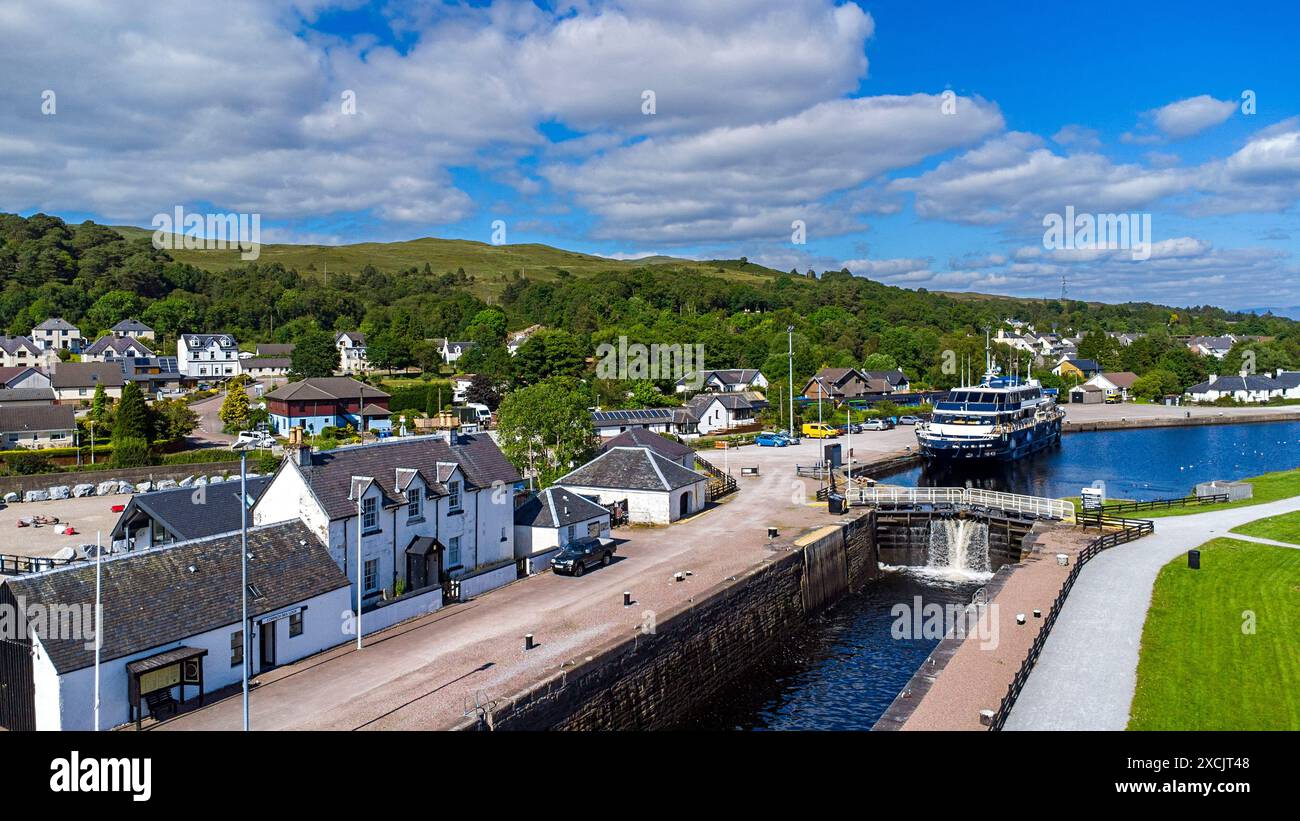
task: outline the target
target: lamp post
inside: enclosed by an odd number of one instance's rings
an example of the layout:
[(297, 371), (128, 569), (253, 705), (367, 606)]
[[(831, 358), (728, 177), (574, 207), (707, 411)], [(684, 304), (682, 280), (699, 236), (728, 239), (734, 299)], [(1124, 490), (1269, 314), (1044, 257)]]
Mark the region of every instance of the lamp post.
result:
[(249, 676), (250, 652), (248, 606), (248, 585), (247, 562), (248, 557), (247, 536), (247, 479), (246, 462), (248, 445), (245, 443), (232, 446), (240, 452), (240, 498), (241, 520), (241, 624), (242, 662), (242, 726), (244, 733), (250, 730), (249, 712)]
[(788, 378), (789, 400), (789, 428), (788, 433), (790, 438), (793, 439), (793, 419), (794, 415), (793, 404), (793, 358), (792, 335), (794, 329), (792, 325), (787, 327), (788, 341), (788, 352), (789, 374)]
[(95, 425), (95, 419), (89, 420), (90, 436), (91, 440), (90, 445), (90, 461), (93, 467), (95, 463), (95, 453), (94, 449), (95, 445), (94, 431)]

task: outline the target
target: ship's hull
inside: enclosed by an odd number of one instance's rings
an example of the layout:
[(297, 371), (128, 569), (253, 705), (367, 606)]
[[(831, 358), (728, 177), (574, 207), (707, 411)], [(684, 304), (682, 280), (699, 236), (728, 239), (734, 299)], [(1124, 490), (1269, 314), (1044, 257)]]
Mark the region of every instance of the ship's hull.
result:
[(1059, 442), (1061, 433), (1061, 419), (1045, 420), (1033, 426), (995, 437), (984, 438), (946, 437), (939, 435), (922, 436), (918, 430), (918, 442), (922, 455), (928, 460), (938, 462), (963, 462), (984, 461), (1011, 462), (1027, 457)]

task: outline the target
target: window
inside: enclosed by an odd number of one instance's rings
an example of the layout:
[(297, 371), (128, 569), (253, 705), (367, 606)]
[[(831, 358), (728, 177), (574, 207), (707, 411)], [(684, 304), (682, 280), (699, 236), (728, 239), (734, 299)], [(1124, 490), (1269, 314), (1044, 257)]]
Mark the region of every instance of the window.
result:
[(598, 520), (588, 523), (588, 537), (598, 537), (601, 532), (601, 524)]
[(289, 615), (289, 635), (291, 638), (301, 635), (303, 631), (303, 613), (300, 611)]
[(448, 484), (449, 511), (453, 512), (457, 512), (462, 509), (461, 486), (459, 481), (453, 481)]
[(571, 543), (575, 540), (576, 536), (576, 525), (569, 525), (567, 528), (567, 536), (564, 543), (567, 544)]
[(422, 510), (421, 505), (421, 491), (417, 488), (412, 488), (407, 490), (408, 516), (409, 520), (418, 519), (421, 515)]
[(377, 588), (377, 559), (365, 560), (364, 567), (364, 589), (367, 593), (372, 592)]
[(230, 645), (231, 647), (231, 668), (240, 666), (243, 662), (244, 655), (243, 650), (243, 636), (242, 631), (236, 631), (231, 633)]
[(377, 500), (373, 497), (369, 497), (362, 500), (362, 525), (363, 531), (368, 532), (378, 529), (377, 520)]
[(448, 542), (448, 561), (450, 566), (456, 566), (461, 564), (460, 547), (460, 537), (451, 537)]

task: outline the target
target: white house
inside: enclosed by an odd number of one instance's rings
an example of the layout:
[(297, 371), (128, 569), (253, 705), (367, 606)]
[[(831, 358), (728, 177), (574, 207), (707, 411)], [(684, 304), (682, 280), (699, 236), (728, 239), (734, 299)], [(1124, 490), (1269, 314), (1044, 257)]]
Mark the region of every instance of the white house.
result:
[(1271, 398), (1284, 396), (1287, 386), (1268, 376), (1250, 375), (1244, 373), (1238, 376), (1223, 376), (1211, 375), (1207, 381), (1188, 388), (1186, 392), (1194, 402), (1212, 402), (1225, 397), (1230, 397), (1242, 403), (1257, 403), (1266, 402)]
[(516, 354), (518, 350), (526, 341), (543, 328), (541, 324), (534, 324), (524, 329), (507, 334), (506, 345), (508, 353), (512, 356)]
[(630, 410), (591, 411), (591, 415), (594, 429), (600, 438), (609, 439), (629, 430), (640, 429), (658, 433), (669, 433), (687, 438), (699, 435), (697, 420), (687, 408), (643, 408)]
[(178, 371), (192, 378), (225, 379), (235, 376), (240, 372), (239, 351), (235, 338), (227, 334), (182, 334), (178, 341)]
[(728, 392), (760, 391), (766, 389), (769, 383), (766, 377), (756, 369), (705, 370), (700, 376), (693, 374), (678, 380), (675, 387), (677, 394), (692, 390), (721, 393)]
[(539, 572), (560, 548), (579, 538), (609, 536), (611, 531), (611, 515), (608, 509), (565, 488), (553, 486), (529, 497), (514, 510), (514, 542), (516, 559), (527, 562), (528, 573)]
[(467, 394), (475, 374), (465, 374), (451, 379), (453, 389), (452, 396), (452, 402), (456, 404), (464, 404), (467, 400)]
[[(15, 404), (5, 403), (0, 406), (0, 449), (20, 448), (39, 449), (55, 447), (70, 447), (74, 444), (75, 419), (74, 408), (69, 405), (55, 405), (49, 402), (41, 404)], [(39, 392), (49, 395), (52, 401), (53, 390), (47, 389), (10, 389), (2, 393), (26, 393)]]
[[(103, 623), (100, 678), (100, 727), (106, 729), (133, 721), (177, 701), (239, 683), (245, 662), (253, 675), (348, 641), (347, 622), (340, 615), (350, 610), (348, 580), (302, 522), (296, 520), (248, 531), (248, 631), (241, 621), (241, 541), (238, 533), (104, 557), (101, 569)], [(8, 716), (11, 730), (90, 730), (94, 728), (95, 562), (83, 562), (29, 575), (6, 578), (0, 586), (0, 602), (24, 622), (17, 638), (4, 636), (6, 685), (0, 693), (0, 715)]]
[(750, 393), (723, 393), (719, 394), (698, 394), (687, 403), (686, 408), (697, 421), (697, 428), (700, 435), (706, 435), (723, 432), (755, 423), (758, 411), (766, 406), (766, 401), (758, 398), (761, 395)]
[(238, 360), (241, 372), (258, 379), (287, 377), (291, 368), (291, 359), (287, 357), (264, 357), (256, 356)]
[(108, 335), (97, 340), (91, 345), (83, 350), (81, 356), (81, 362), (109, 362), (123, 359), (150, 358), (155, 355), (153, 350), (135, 337)]
[(1098, 387), (1103, 393), (1103, 398), (1118, 397), (1126, 401), (1130, 399), (1129, 392), (1138, 378), (1137, 374), (1130, 372), (1108, 372), (1098, 374), (1087, 381), (1084, 385)]
[(443, 359), (447, 364), (452, 364), (459, 360), (474, 344), (472, 341), (456, 341), (448, 339), (441, 340), (440, 352)]
[(156, 340), (155, 330), (134, 318), (128, 318), (115, 324), (110, 330), (113, 335), (124, 338), (133, 338), (141, 340)]
[(340, 371), (346, 374), (355, 373), (363, 373), (369, 369), (366, 342), (364, 334), (357, 332), (339, 332), (336, 336), (335, 343), (340, 355)]
[(27, 337), (7, 335), (0, 336), (0, 366), (5, 367), (46, 366), (59, 362), (56, 348), (43, 349)]
[(584, 465), (556, 480), (555, 485), (581, 495), (593, 498), (603, 505), (625, 504), (629, 521), (633, 523), (667, 524), (702, 510), (707, 501), (706, 494), (708, 478), (705, 474), (689, 469), (645, 447), (634, 448), (617, 447), (606, 451)]
[(60, 317), (55, 317), (44, 320), (32, 329), (31, 340), (42, 349), (65, 349), (75, 353), (80, 351), (84, 343), (84, 338), (79, 328)]
[(51, 380), (49, 374), (32, 366), (19, 366), (15, 367), (0, 367), (0, 386), (13, 389), (20, 388), (38, 388), (51, 387)]
[(1300, 371), (1288, 371), (1280, 369), (1276, 371), (1274, 379), (1283, 387), (1283, 398), (1290, 399), (1300, 399)]
[(1217, 336), (1218, 337), (1197, 336), (1191, 337), (1186, 344), (1191, 350), (1200, 355), (1221, 360), (1228, 354), (1233, 346), (1238, 342), (1239, 338), (1233, 335)]
[(253, 508), (253, 521), (258, 525), (301, 518), (327, 548), (330, 555), (351, 580), (357, 577), (357, 545), (360, 540), (364, 600), (393, 595), (399, 582), (408, 592), (454, 581), (465, 598), (515, 580), (513, 499), (516, 486), (522, 487), (521, 477), (488, 436), (457, 436), (454, 443), (440, 437), (415, 437), (316, 453), (302, 446), (283, 462)]
[(125, 382), (125, 376), (121, 364), (113, 362), (106, 363), (100, 362), (62, 362), (55, 365), (50, 375), (50, 383), (55, 392), (57, 403), (82, 403), (89, 404), (93, 399), (97, 386), (103, 385), (107, 398), (120, 399)]

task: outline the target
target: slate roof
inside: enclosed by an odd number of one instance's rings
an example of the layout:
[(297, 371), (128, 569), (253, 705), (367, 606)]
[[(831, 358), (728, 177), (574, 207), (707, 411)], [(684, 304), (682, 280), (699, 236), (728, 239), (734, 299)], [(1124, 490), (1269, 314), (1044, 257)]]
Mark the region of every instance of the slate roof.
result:
[(205, 349), (215, 342), (220, 349), (237, 349), (237, 344), (233, 336), (228, 334), (183, 334), (188, 350)]
[[(699, 378), (703, 384), (712, 378), (716, 377), (718, 381), (725, 385), (749, 384), (759, 375), (759, 371), (755, 369), (717, 369), (703, 371)], [(695, 374), (678, 380), (676, 385), (684, 385), (695, 382)]]
[(258, 357), (287, 357), (291, 354), (295, 347), (293, 343), (282, 344), (266, 343), (259, 343), (256, 347), (256, 353)]
[(634, 448), (618, 447), (606, 451), (586, 464), (556, 480), (555, 485), (633, 490), (670, 491), (708, 479), (704, 474), (689, 469), (645, 447)]
[[(126, 525), (141, 512), (157, 520), (178, 540), (188, 540), (213, 536), (237, 531), (240, 527), (239, 491), (241, 482), (237, 479), (202, 486), (202, 494), (199, 487), (177, 488), (134, 495), (115, 524), (112, 533), (113, 540), (125, 538)], [(257, 500), (271, 481), (271, 477), (258, 477), (247, 480), (248, 494)], [(252, 524), (251, 512), (247, 520)]]
[(0, 349), (2, 349), (7, 353), (12, 354), (16, 353), (19, 349), (24, 348), (39, 354), (40, 348), (28, 338), (24, 336), (17, 336), (5, 335), (0, 337)]
[(0, 384), (7, 385), (19, 377), (26, 375), (29, 371), (42, 372), (30, 365), (17, 365), (19, 366), (0, 367)]
[(269, 368), (276, 369), (289, 369), (291, 366), (291, 360), (287, 357), (272, 357), (262, 356), (240, 360), (242, 370), (265, 369)]
[(350, 340), (355, 346), (360, 346), (364, 347), (366, 343), (364, 334), (359, 332), (340, 332), (336, 334), (335, 342), (337, 343), (339, 339), (346, 338)]
[(310, 378), (284, 385), (266, 394), (266, 398), (281, 400), (303, 401), (308, 400), (334, 401), (342, 399), (363, 398), (367, 400), (386, 399), (391, 395), (378, 388), (364, 384), (348, 377), (324, 377), (322, 378)]
[(21, 402), (47, 401), (52, 403), (55, 399), (55, 394), (52, 388), (6, 388), (0, 387), (0, 407), (7, 403)]
[(91, 387), (103, 383), (106, 388), (124, 386), (124, 375), (120, 364), (113, 362), (104, 363), (100, 362), (62, 362), (57, 365), (50, 376), (52, 385), (55, 389), (64, 388)]
[(578, 494), (564, 488), (552, 486), (531, 497), (517, 508), (514, 513), (514, 524), (518, 526), (549, 528), (558, 528), (586, 521), (601, 516), (608, 516), (609, 512), (606, 508)]
[(1100, 372), (1100, 366), (1096, 361), (1088, 359), (1083, 359), (1067, 358), (1058, 364), (1064, 364), (1068, 363), (1082, 371), (1087, 372), (1089, 371)]
[(601, 452), (617, 447), (647, 447), (659, 454), (675, 461), (680, 461), (685, 455), (693, 455), (694, 450), (686, 445), (669, 439), (657, 433), (641, 428), (632, 428), (610, 439), (601, 445)]
[(356, 515), (356, 501), (351, 492), (352, 476), (373, 477), (388, 500), (401, 499), (406, 483), (397, 475), (400, 468), (418, 470), (436, 494), (447, 495), (443, 484), (450, 476), (450, 464), (459, 465), (469, 490), (490, 488), (496, 480), (510, 485), (522, 480), (519, 473), (505, 457), (492, 439), (485, 435), (461, 435), (453, 446), (440, 437), (424, 437), (345, 448), (312, 454), (310, 467), (301, 469), (309, 486), (330, 518), (337, 519)]
[(1212, 392), (1229, 393), (1240, 391), (1277, 391), (1284, 390), (1286, 386), (1270, 377), (1255, 375), (1246, 376), (1220, 376), (1212, 383), (1207, 381), (1191, 387), (1187, 389), (1187, 393), (1192, 394)]
[(895, 387), (903, 383), (908, 382), (906, 375), (899, 369), (885, 371), (859, 371), (863, 376), (869, 379), (883, 380), (887, 382), (890, 386)]
[(127, 350), (133, 348), (139, 351), (133, 356), (140, 357), (153, 357), (155, 352), (139, 340), (129, 337), (118, 337), (112, 335), (99, 338), (88, 348), (83, 351), (83, 355), (94, 356), (101, 355), (110, 349), (119, 356), (123, 357), (127, 356)]
[(1280, 385), (1288, 389), (1293, 388), (1300, 387), (1300, 371), (1279, 371), (1274, 378)]
[[(241, 622), (240, 535), (234, 534), (107, 557), (102, 561), (101, 582), (104, 626), (101, 661), (108, 661), (186, 639), (202, 633)], [(263, 594), (247, 599), (251, 619), (349, 585), (347, 578), (304, 523), (293, 521), (248, 530), (248, 578)], [(28, 604), (94, 605), (95, 562), (85, 562), (68, 567), (4, 580), (15, 596), (22, 596)], [(94, 664), (93, 641), (76, 638), (41, 640), (57, 672), (63, 674)], [(321, 613), (321, 618), (335, 618), (337, 614)]]
[(151, 332), (155, 329), (153, 329), (136, 319), (132, 318), (128, 318), (117, 323), (109, 330), (130, 333)]
[(78, 328), (60, 317), (51, 317), (34, 326), (34, 330), (78, 330)]
[(49, 431), (65, 431), (75, 429), (75, 417), (74, 408), (70, 405), (36, 405), (0, 406), (0, 433)]
[(1131, 388), (1139, 377), (1136, 373), (1126, 371), (1122, 372), (1104, 373), (1100, 375), (1117, 387), (1124, 389)]
[(686, 407), (697, 417), (704, 410), (716, 401), (729, 410), (745, 410), (754, 408), (754, 402), (744, 393), (732, 393), (698, 394), (686, 403)]

